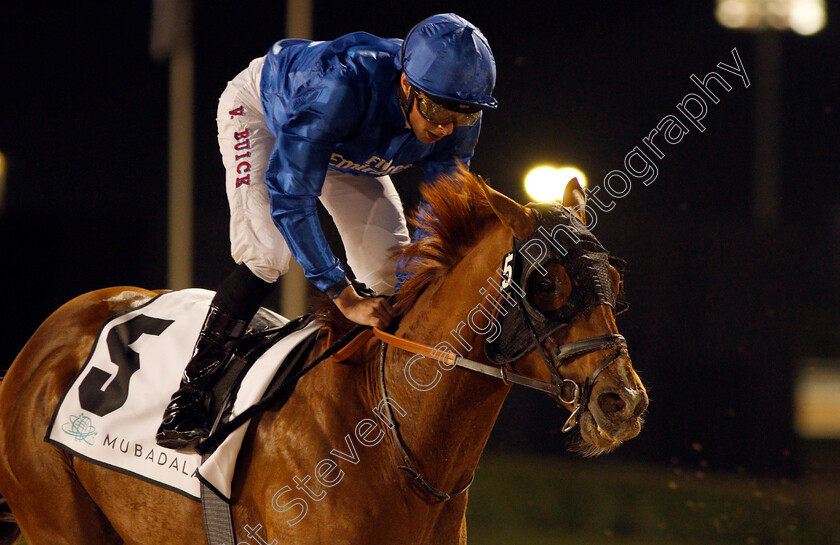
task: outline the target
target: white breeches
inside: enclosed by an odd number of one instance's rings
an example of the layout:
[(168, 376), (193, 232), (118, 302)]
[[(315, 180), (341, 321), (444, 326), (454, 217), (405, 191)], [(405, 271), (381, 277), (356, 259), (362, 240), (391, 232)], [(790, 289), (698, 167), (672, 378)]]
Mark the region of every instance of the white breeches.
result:
[[(259, 84), (264, 58), (258, 58), (230, 82), (220, 98), (217, 116), (219, 146), (226, 171), (226, 190), (231, 212), (230, 233), (232, 257), (238, 264), (245, 263), (253, 273), (264, 281), (273, 282), (288, 271), (291, 253), (282, 235), (272, 220), (265, 177), (265, 172), (275, 139), (266, 125), (260, 99)], [(381, 294), (391, 294), (396, 280), (396, 258), (393, 254), (396, 248), (410, 241), (400, 199), (389, 176), (371, 177), (354, 175), (328, 170), (319, 200), (333, 218), (344, 245), (348, 263), (357, 279)]]

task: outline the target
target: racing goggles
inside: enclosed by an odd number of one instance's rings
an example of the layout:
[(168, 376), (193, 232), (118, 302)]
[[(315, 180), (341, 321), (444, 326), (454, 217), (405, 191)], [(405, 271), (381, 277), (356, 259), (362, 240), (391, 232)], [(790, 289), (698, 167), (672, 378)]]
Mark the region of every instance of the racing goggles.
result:
[(417, 92), (416, 99), (418, 110), (423, 118), (430, 123), (437, 125), (445, 125), (452, 123), (456, 126), (472, 126), (476, 124), (480, 118), (481, 110), (475, 106), (460, 104), (448, 100), (446, 106), (435, 100)]

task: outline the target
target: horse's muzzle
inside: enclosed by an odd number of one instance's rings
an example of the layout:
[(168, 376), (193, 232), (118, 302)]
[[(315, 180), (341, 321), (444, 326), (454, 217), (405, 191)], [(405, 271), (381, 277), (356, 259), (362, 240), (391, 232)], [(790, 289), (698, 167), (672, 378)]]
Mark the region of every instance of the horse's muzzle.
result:
[(644, 414), (648, 407), (649, 401), (647, 394), (638, 377), (633, 371), (628, 359), (623, 358), (616, 366), (610, 377), (618, 377), (618, 380), (603, 380), (595, 384), (588, 405), (588, 418), (582, 419), (582, 434), (585, 440), (600, 448), (611, 448), (636, 436), (641, 430)]

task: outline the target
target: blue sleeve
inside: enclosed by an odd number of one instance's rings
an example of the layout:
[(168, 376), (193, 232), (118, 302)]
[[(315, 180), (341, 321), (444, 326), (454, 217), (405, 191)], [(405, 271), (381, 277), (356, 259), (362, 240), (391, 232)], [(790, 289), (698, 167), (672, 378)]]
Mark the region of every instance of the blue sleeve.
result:
[(344, 278), (345, 270), (330, 248), (322, 231), (317, 213), (316, 200), (320, 196), (330, 157), (335, 145), (355, 130), (364, 111), (360, 96), (345, 76), (327, 72), (298, 89), (288, 98), (279, 93), (263, 98), (271, 101), (275, 119), (266, 120), (272, 128), (276, 139), (266, 172), (266, 178), (273, 221), (284, 237), (295, 259), (302, 267), (307, 278), (321, 291), (326, 291)]

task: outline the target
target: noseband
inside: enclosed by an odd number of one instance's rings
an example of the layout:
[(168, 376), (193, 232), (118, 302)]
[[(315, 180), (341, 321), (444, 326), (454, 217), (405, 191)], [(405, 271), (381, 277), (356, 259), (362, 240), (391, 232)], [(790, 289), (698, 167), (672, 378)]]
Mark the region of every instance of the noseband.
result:
[[(544, 344), (537, 341), (538, 350), (551, 376), (551, 389), (547, 390), (555, 399), (560, 406), (564, 403), (570, 405), (572, 409), (569, 417), (562, 428), (563, 434), (571, 431), (579, 422), (580, 417), (588, 408), (589, 400), (595, 381), (601, 372), (623, 355), (628, 355), (626, 339), (620, 334), (609, 334), (576, 341), (558, 346), (550, 337), (546, 338)], [(605, 358), (595, 371), (580, 384), (571, 379), (566, 378), (560, 373), (559, 368), (577, 357), (594, 352), (614, 348), (613, 352)], [(525, 320), (533, 337), (537, 340), (536, 331), (526, 315)], [(548, 383), (538, 381), (542, 384), (548, 385)]]

